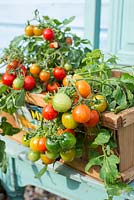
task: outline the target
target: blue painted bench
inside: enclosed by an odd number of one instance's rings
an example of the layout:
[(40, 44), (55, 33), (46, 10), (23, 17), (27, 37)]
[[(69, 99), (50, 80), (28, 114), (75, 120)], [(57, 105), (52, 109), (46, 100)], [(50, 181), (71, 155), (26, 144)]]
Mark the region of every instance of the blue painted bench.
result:
[[(39, 187), (69, 200), (103, 200), (107, 198), (107, 195), (103, 184), (96, 180), (92, 178), (85, 176), (74, 169), (58, 162), (56, 162), (55, 166), (49, 165), (47, 172), (43, 175), (40, 179), (34, 178), (35, 174), (43, 167), (42, 163), (38, 161), (34, 164), (27, 160), (26, 153), (28, 149), (20, 144), (6, 137), (1, 138), (6, 142), (8, 159), (9, 164), (8, 169), (6, 174), (3, 174), (0, 170), (0, 175), (1, 183), (4, 187), (7, 193), (11, 200), (22, 200), (24, 191), (26, 185), (31, 185)], [(119, 197), (115, 197), (114, 200), (134, 200), (134, 192), (129, 195), (124, 194)], [(133, 181), (130, 185), (134, 185)]]

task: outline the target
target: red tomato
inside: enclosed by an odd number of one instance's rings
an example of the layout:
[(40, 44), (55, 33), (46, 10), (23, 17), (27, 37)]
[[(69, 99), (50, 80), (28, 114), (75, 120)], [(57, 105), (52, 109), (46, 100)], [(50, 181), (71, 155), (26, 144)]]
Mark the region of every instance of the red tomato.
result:
[(49, 44), (50, 48), (58, 48), (59, 46), (58, 42), (52, 42)]
[(12, 73), (10, 74), (15, 74), (15, 70), (18, 66), (19, 65), (19, 61), (18, 60), (14, 60), (8, 64), (6, 68), (6, 73), (10, 73), (8, 74)]
[(45, 105), (42, 111), (42, 116), (47, 120), (52, 120), (57, 117), (58, 113), (56, 110), (54, 110), (53, 106), (50, 104), (46, 104), (48, 105)]
[(19, 66), (19, 70), (21, 74), (25, 76), (27, 72), (27, 68), (22, 64)]
[(9, 74), (5, 73), (2, 77), (2, 82), (3, 84), (11, 87), (15, 78), (16, 78), (16, 76), (12, 74)]
[(62, 80), (66, 75), (66, 72), (64, 68), (59, 67), (55, 67), (53, 73), (54, 77), (58, 80)]
[(35, 87), (36, 83), (35, 79), (31, 76), (27, 75), (24, 80), (24, 89), (27, 90), (31, 90)]
[(51, 28), (47, 28), (43, 30), (43, 38), (46, 40), (53, 40), (54, 38), (54, 32)]
[(33, 137), (30, 141), (30, 148), (32, 151), (39, 152), (45, 152), (47, 150), (46, 145), (46, 138), (44, 137)]
[(48, 92), (54, 93), (52, 92), (57, 92), (59, 87), (60, 87), (60, 84), (58, 82), (54, 82), (51, 84), (49, 83), (46, 88)]
[(77, 105), (72, 111), (72, 115), (75, 121), (79, 123), (85, 123), (90, 120), (90, 113), (91, 113), (90, 109), (87, 105), (83, 104), (79, 104), (81, 105)]
[(99, 113), (95, 110), (91, 110), (90, 116), (90, 120), (83, 124), (85, 125), (85, 126), (89, 128), (94, 127), (98, 124), (99, 120)]
[(38, 148), (39, 152), (45, 152), (47, 150), (46, 145), (46, 137), (42, 137), (41, 139), (40, 137), (38, 144)]
[(71, 37), (67, 37), (65, 41), (67, 43), (65, 44), (72, 45), (72, 38)]

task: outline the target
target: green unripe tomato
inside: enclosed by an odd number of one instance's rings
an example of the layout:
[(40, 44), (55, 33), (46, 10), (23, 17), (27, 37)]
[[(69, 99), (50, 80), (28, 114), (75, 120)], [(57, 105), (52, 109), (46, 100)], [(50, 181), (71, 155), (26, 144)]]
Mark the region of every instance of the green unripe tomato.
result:
[(64, 93), (58, 93), (53, 97), (52, 104), (54, 109), (59, 112), (64, 112), (68, 111), (71, 107), (72, 106), (72, 102), (69, 96)]
[(27, 153), (29, 154), (27, 155), (29, 160), (33, 162), (35, 162), (40, 159), (40, 153), (39, 152), (35, 152), (31, 150)]

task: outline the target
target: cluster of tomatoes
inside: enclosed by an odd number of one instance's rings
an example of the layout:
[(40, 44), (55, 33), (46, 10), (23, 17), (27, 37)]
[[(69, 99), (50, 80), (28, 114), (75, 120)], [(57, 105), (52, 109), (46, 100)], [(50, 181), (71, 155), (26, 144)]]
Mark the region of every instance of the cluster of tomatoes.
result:
[[(26, 36), (41, 36), (47, 41), (49, 41), (49, 47), (52, 48), (59, 48), (59, 44), (56, 40), (55, 42), (55, 33), (53, 29), (51, 28), (41, 28), (40, 26), (28, 25), (27, 27), (26, 25), (25, 32)], [(66, 37), (65, 39), (65, 43), (69, 45), (72, 45), (72, 38), (70, 37)]]
[(27, 135), (23, 135), (22, 142), (25, 146), (29, 147), (30, 149), (28, 153), (28, 159), (34, 162), (40, 159), (41, 159), (44, 164), (50, 164), (54, 162), (55, 162), (56, 159), (60, 159), (61, 157), (64, 161), (68, 162), (73, 160), (75, 156), (75, 148), (76, 140), (75, 136), (71, 133), (67, 131), (68, 132), (65, 132), (61, 135), (45, 137), (46, 136), (37, 135), (33, 137), (30, 139), (26, 139)]
[[(28, 158), (33, 162), (38, 161), (36, 160), (41, 159), (44, 164), (50, 164), (54, 162), (58, 159), (62, 159), (65, 162), (70, 162), (76, 157), (82, 157), (84, 149), (83, 134), (81, 134), (81, 128), (84, 130), (88, 128), (92, 128), (96, 126), (99, 122), (100, 118), (99, 114), (107, 109), (107, 103), (104, 96), (97, 94), (93, 95), (91, 87), (88, 82), (78, 75), (74, 74), (75, 75), (65, 75), (59, 80), (62, 81), (62, 87), (58, 88), (57, 90), (53, 90), (49, 92), (50, 96), (49, 103), (46, 103), (42, 110), (42, 115), (45, 121), (47, 129), (41, 130), (42, 133), (38, 133), (28, 139), (28, 135), (24, 135), (22, 139), (22, 143), (27, 146), (29, 146), (30, 150), (28, 153)], [(53, 134), (53, 130), (56, 123), (57, 125)], [(47, 133), (49, 129), (49, 134)]]
[[(57, 66), (53, 69), (49, 70), (42, 69), (39, 65), (35, 63), (30, 65), (29, 70), (21, 63), (15, 59), (6, 66), (6, 72), (3, 74), (2, 79), (2, 83), (8, 86), (13, 88), (15, 90), (26, 89), (24, 90), (30, 91), (36, 87), (38, 82), (43, 89), (43, 85), (45, 82), (46, 86), (45, 90), (49, 92), (53, 92), (58, 90), (58, 87), (60, 87), (60, 82), (66, 75), (67, 71), (63, 68)], [(55, 81), (53, 81), (49, 82), (49, 81), (52, 76)]]
[(36, 85), (36, 81), (33, 76), (27, 74), (27, 68), (21, 63), (17, 60), (13, 60), (13, 61), (9, 63), (6, 67), (6, 71), (3, 75), (2, 78), (2, 82), (3, 84), (13, 88), (15, 90), (19, 90), (23, 88), (26, 90), (32, 90)]

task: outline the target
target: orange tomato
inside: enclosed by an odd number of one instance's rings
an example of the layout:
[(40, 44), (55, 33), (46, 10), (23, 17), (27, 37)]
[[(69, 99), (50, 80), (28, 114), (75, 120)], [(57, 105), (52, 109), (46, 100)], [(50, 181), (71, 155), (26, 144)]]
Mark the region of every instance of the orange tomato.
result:
[(43, 29), (39, 28), (38, 26), (34, 26), (33, 31), (34, 35), (37, 36), (41, 36), (43, 32)]
[(54, 162), (54, 159), (52, 159), (48, 158), (46, 154), (42, 154), (40, 155), (40, 159), (41, 159), (43, 163), (47, 165), (48, 164), (50, 164)]
[(32, 75), (38, 75), (39, 74), (41, 70), (40, 66), (36, 64), (32, 64), (30, 67), (30, 71)]
[(42, 71), (39, 73), (39, 76), (40, 80), (44, 82), (49, 80), (50, 78), (50, 72), (44, 70), (40, 70)]
[(90, 120), (90, 113), (91, 113), (90, 109), (87, 105), (83, 104), (79, 104), (81, 105), (77, 105), (72, 111), (72, 115), (74, 120), (79, 123), (85, 123)]
[(76, 86), (81, 96), (85, 98), (90, 94), (91, 94), (91, 88), (89, 84), (84, 80), (80, 80), (76, 82)]
[(29, 25), (27, 26), (26, 26), (25, 30), (25, 34), (28, 36), (33, 36), (34, 35), (33, 28), (34, 30), (34, 26), (33, 25)]

